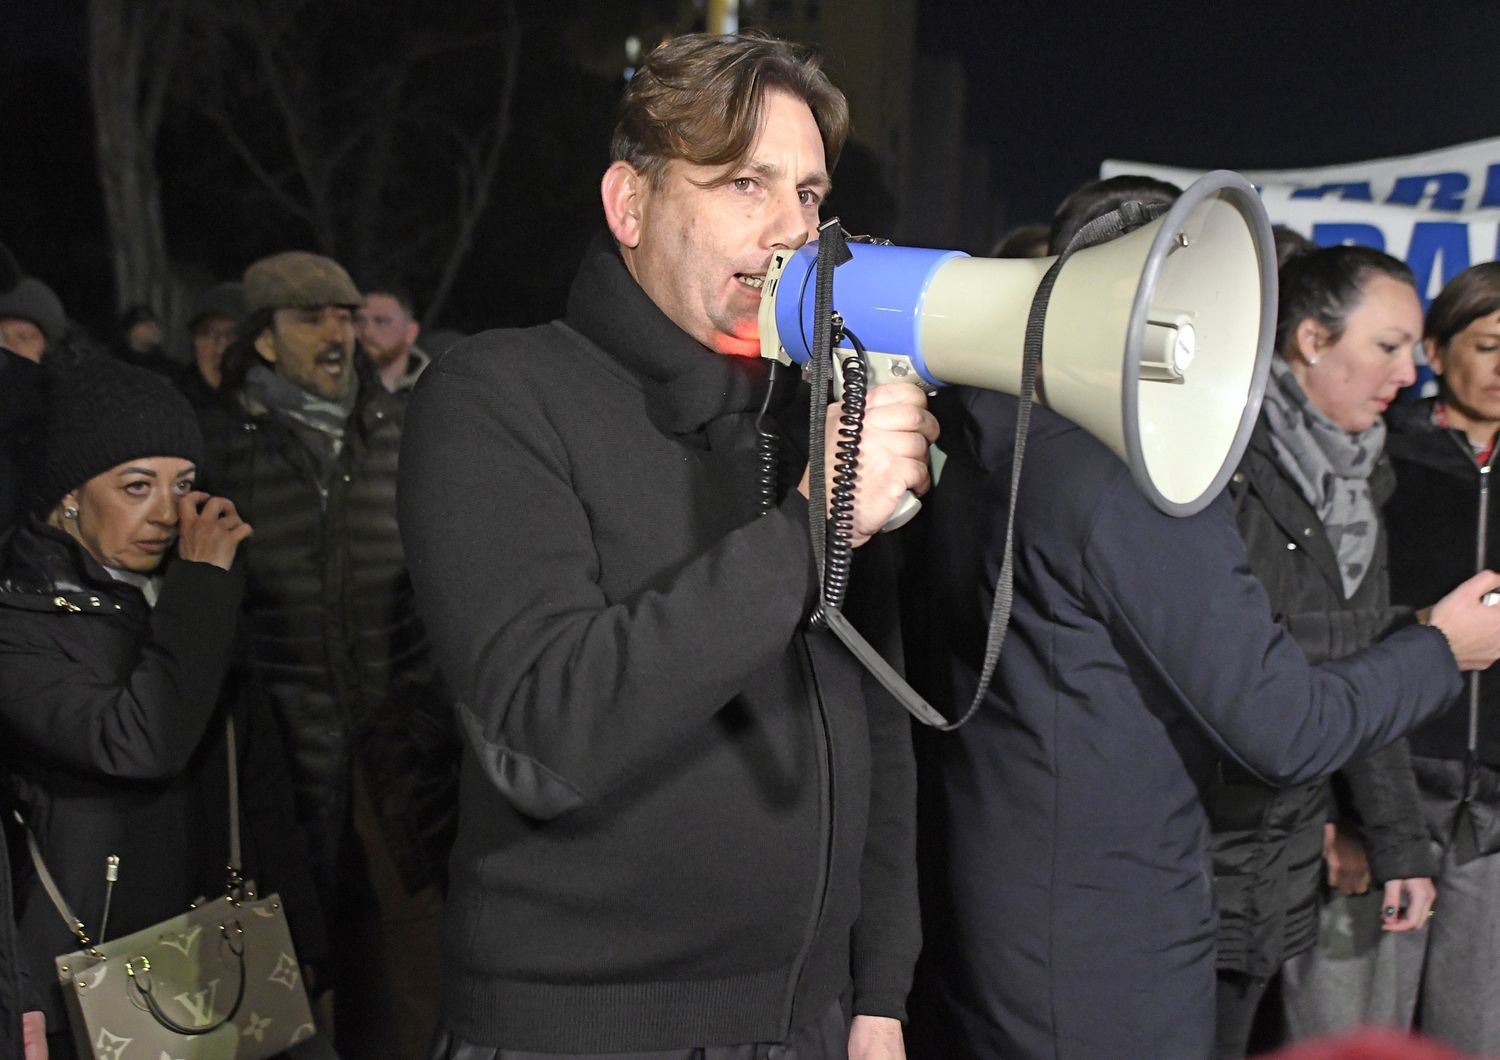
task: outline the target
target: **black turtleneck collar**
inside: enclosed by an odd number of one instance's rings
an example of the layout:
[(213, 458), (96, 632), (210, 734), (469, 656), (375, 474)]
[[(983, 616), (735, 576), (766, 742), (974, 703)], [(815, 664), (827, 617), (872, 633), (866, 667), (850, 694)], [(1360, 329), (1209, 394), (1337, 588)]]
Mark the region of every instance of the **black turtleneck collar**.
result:
[(769, 363), (763, 359), (720, 354), (703, 346), (670, 320), (631, 276), (608, 233), (596, 237), (586, 253), (569, 294), (565, 323), (608, 353), (642, 383), (652, 421), (677, 436), (698, 432), (709, 422), (729, 414), (758, 410), (764, 397)]

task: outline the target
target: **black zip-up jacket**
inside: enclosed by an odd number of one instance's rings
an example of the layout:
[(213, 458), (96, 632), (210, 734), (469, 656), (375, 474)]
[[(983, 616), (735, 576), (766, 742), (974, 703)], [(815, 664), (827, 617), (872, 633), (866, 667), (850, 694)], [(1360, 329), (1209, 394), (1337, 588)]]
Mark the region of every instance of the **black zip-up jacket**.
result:
[[(783, 1040), (851, 988), (854, 1013), (901, 1017), (919, 940), (915, 899), (913, 770), (908, 719), (828, 634), (804, 632), (814, 584), (804, 499), (794, 491), (758, 517), (754, 422), (765, 391), (766, 363), (713, 354), (669, 322), (629, 275), (611, 244), (592, 247), (574, 283), (566, 320), (522, 331), (488, 332), (449, 352), (424, 374), (415, 391), (402, 458), (401, 519), (421, 611), (455, 695), (468, 746), (447, 916), (446, 1021), (460, 1039), (519, 1050), (595, 1053)], [(778, 403), (771, 429), (807, 422), (806, 400)], [(878, 587), (865, 570), (878, 544), (859, 550), (854, 589)]]
[(205, 487), (230, 498), (256, 533), (241, 549), (247, 575), (244, 614), (253, 665), (268, 691), (288, 747), (299, 820), (310, 841), (325, 905), (338, 900), (337, 853), (348, 838), (353, 767), (362, 766), (388, 844), (409, 892), (439, 881), (452, 837), (458, 743), (451, 721), (451, 700), (441, 680), (416, 611), (396, 519), (396, 471), (406, 405), (403, 397), (385, 393), (359, 354), (358, 394), (339, 455), (328, 468), (288, 422), (229, 386), (200, 414), (208, 450)]
[[(1433, 425), (1433, 400), (1396, 405), (1387, 413), (1389, 455), (1396, 472), (1397, 487), (1384, 509), (1390, 537), (1392, 599), (1415, 608), (1427, 607), (1478, 570), (1500, 566), (1500, 485), (1492, 482), (1497, 461), (1494, 452), (1485, 467), (1479, 467), (1462, 432)], [(1466, 676), (1467, 689), (1444, 714), (1409, 737), (1416, 770), (1424, 789), (1448, 803), (1440, 816), (1448, 822), (1461, 803), (1473, 821), (1482, 853), (1500, 850), (1500, 673), (1494, 668)]]
[[(169, 559), (155, 609), (134, 586), (115, 581), (65, 534), (31, 517), (5, 541), (0, 579), (0, 746), (9, 797), (23, 814), (62, 893), (93, 938), (98, 938), (105, 895), (105, 858), (112, 854), (121, 858), (111, 903), (107, 937), (123, 936), (185, 911), (195, 898), (225, 893), (229, 837), (224, 711), (231, 711), (236, 725), (245, 867), (263, 891), (283, 894), (301, 962), (318, 963), (326, 956), (323, 928), (301, 846), (288, 839), (292, 814), (282, 750), (269, 710), (232, 661), (242, 576), (208, 564)], [(67, 1025), (52, 958), (80, 948), (30, 868), (22, 847), (16, 906), (22, 950), (33, 984), (43, 992), (49, 1031), (62, 1032)]]
[[(1435, 875), (1439, 866), (1425, 832), (1406, 740), (1398, 740), (1371, 755), (1350, 762), (1333, 778), (1281, 789), (1271, 788), (1226, 765), (1210, 797), (1214, 834), (1215, 889), (1220, 911), (1218, 967), (1258, 976), (1271, 976), (1286, 958), (1308, 950), (1317, 942), (1324, 822), (1336, 816), (1359, 828), (1376, 882)], [(1287, 627), (1312, 665), (1354, 653), (1410, 619), (1409, 611), (1390, 605), (1385, 529), (1380, 528), (1370, 567), (1353, 597), (1346, 598), (1334, 550), (1314, 509), (1281, 467), (1263, 418), (1229, 487), (1252, 569), (1265, 588), (1276, 619)], [(1383, 457), (1372, 472), (1369, 485), (1377, 507), (1389, 497), (1395, 482), (1389, 464)]]

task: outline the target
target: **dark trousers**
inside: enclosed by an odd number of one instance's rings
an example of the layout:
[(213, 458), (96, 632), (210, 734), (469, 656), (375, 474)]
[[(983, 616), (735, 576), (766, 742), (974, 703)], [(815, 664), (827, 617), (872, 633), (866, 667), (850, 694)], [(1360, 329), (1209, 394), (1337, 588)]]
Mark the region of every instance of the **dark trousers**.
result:
[(734, 1045), (704, 1046), (645, 1052), (575, 1054), (542, 1053), (483, 1046), (459, 1039), (446, 1029), (440, 1029), (429, 1060), (847, 1060), (849, 1021), (840, 1003), (835, 1001), (819, 1018), (795, 1033), (785, 1042), (753, 1043)]

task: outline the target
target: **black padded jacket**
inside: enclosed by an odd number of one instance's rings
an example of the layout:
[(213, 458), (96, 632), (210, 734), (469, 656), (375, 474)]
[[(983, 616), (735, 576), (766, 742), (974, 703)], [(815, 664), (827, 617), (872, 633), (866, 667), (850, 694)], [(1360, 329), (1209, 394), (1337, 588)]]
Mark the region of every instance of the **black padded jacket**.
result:
[[(1318, 780), (1277, 790), (1225, 764), (1209, 797), (1214, 835), (1215, 890), (1220, 912), (1218, 967), (1257, 976), (1271, 976), (1286, 958), (1311, 948), (1317, 936), (1324, 822), (1340, 816), (1359, 828), (1376, 882), (1435, 875), (1438, 866), (1423, 825), (1406, 741), (1401, 740), (1347, 765), (1330, 781)], [(1266, 590), (1276, 619), (1287, 627), (1311, 665), (1353, 654), (1410, 619), (1409, 611), (1391, 607), (1386, 564), (1386, 538), (1382, 527), (1370, 569), (1351, 599), (1345, 595), (1332, 546), (1314, 510), (1277, 462), (1263, 418), (1229, 487), (1252, 569)], [(1382, 458), (1369, 481), (1376, 506), (1390, 496), (1394, 481), (1388, 461)]]
[(231, 388), (200, 414), (208, 447), (206, 488), (230, 498), (256, 532), (243, 548), (247, 579), (244, 609), (250, 654), (288, 743), (299, 820), (308, 835), (325, 902), (337, 892), (336, 853), (347, 834), (354, 766), (363, 768), (386, 841), (410, 892), (440, 880), (452, 832), (457, 770), (457, 735), (451, 720), (451, 703), (435, 666), (414, 603), (396, 518), (396, 480), (406, 400), (388, 393), (362, 368), (357, 398), (339, 455), (327, 469), (290, 423)]

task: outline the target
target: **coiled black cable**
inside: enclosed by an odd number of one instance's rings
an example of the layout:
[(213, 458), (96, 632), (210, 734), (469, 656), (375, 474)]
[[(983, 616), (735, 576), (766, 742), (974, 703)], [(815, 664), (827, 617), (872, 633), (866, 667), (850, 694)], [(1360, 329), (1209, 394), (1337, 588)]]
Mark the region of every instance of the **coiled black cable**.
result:
[(823, 581), (822, 601), (813, 611), (811, 622), (814, 628), (825, 628), (827, 624), (826, 608), (842, 608), (849, 587), (853, 552), (853, 517), (858, 477), (859, 453), (865, 417), (868, 386), (868, 371), (864, 347), (852, 332), (842, 329), (842, 337), (848, 338), (855, 352), (840, 360), (842, 379), (841, 411), (835, 447)]
[(757, 438), (757, 492), (759, 512), (763, 516), (775, 509), (779, 500), (780, 474), (780, 444), (778, 434), (766, 426), (778, 375), (785, 367), (777, 361), (771, 361), (764, 398), (755, 422)]

